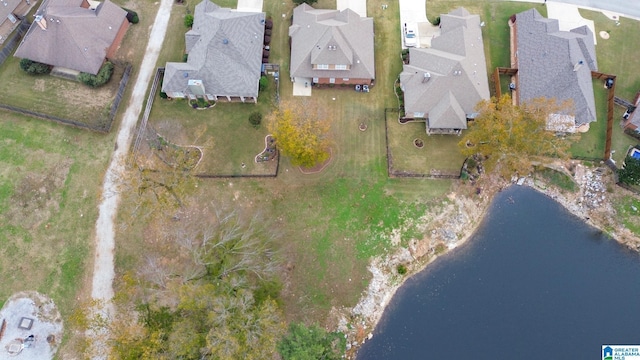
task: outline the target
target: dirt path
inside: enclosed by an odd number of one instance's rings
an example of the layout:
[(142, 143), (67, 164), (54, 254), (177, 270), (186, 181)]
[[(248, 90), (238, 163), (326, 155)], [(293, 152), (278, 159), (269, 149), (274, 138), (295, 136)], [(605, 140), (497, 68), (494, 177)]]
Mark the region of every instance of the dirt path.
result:
[(166, 32), (171, 10), (172, 0), (161, 0), (160, 6), (150, 33), (150, 37), (140, 69), (133, 90), (129, 104), (118, 132), (115, 149), (105, 175), (102, 190), (102, 200), (99, 206), (99, 215), (96, 223), (95, 254), (91, 297), (106, 305), (102, 310), (107, 315), (114, 310), (108, 305), (114, 294), (113, 290), (115, 243), (114, 221), (117, 210), (119, 195), (117, 191), (119, 179), (117, 175), (123, 172), (127, 153), (130, 147), (134, 130), (141, 112), (146, 92), (153, 75), (158, 57)]

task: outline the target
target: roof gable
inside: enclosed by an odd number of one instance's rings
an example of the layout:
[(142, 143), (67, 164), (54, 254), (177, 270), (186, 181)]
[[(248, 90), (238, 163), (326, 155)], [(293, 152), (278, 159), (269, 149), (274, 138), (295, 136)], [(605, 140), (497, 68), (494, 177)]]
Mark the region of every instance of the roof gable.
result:
[(428, 115), (428, 126), (432, 129), (466, 129), (467, 127), (466, 114), (458, 102), (453, 93), (449, 91), (443, 96), (442, 96), (437, 104)]
[[(342, 10), (316, 9), (304, 3), (294, 8), (293, 21), (289, 29), (289, 35), (291, 39), (291, 52), (290, 71), (292, 77), (322, 77), (375, 79), (373, 18), (361, 17), (351, 9)], [(350, 65), (347, 70), (317, 70), (312, 67), (319, 64), (334, 65)]]
[(93, 74), (97, 73), (105, 59), (108, 48), (112, 45), (121, 26), (126, 20), (126, 11), (107, 0), (102, 3), (94, 10), (80, 7), (80, 3), (75, 1), (57, 0), (49, 0), (42, 5), (37, 14), (46, 28), (44, 31), (37, 22), (33, 22), (15, 53), (16, 57), (29, 59), (48, 64), (72, 69)]

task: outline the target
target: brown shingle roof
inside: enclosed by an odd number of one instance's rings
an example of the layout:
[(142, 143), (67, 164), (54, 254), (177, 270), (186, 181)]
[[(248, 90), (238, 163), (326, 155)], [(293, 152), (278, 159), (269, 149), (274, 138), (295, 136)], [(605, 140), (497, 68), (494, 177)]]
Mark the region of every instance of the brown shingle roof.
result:
[(16, 57), (29, 59), (43, 63), (93, 74), (97, 74), (106, 56), (108, 48), (112, 45), (121, 26), (126, 19), (126, 11), (108, 0), (100, 4), (95, 10), (80, 7), (82, 1), (74, 0), (48, 0), (42, 4), (37, 13), (47, 25), (45, 31), (34, 21), (15, 53)]

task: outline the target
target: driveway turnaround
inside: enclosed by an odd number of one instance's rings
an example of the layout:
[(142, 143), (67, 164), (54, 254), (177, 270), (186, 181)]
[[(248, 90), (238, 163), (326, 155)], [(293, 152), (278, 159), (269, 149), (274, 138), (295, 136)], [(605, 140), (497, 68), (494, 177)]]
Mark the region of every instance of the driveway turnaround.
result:
[(239, 11), (246, 12), (262, 12), (263, 6), (263, 0), (238, 0), (237, 6), (237, 10)]
[(593, 34), (594, 38), (594, 44), (597, 44), (597, 40), (594, 21), (583, 18), (580, 14), (577, 6), (569, 4), (554, 2), (547, 2), (546, 6), (547, 10), (548, 18), (553, 19), (557, 19), (559, 22), (559, 30), (564, 31), (568, 31), (582, 26), (587, 25)]
[(417, 33), (418, 43), (417, 47), (429, 47), (430, 45), (431, 39), (439, 34), (439, 28), (431, 24), (428, 20), (426, 14), (426, 2), (423, 0), (399, 0), (400, 14), (401, 38), (402, 49), (406, 49), (404, 42), (405, 26), (410, 29), (412, 29)]
[(337, 10), (341, 11), (348, 8), (354, 11), (358, 14), (363, 17), (367, 17), (367, 0), (337, 0)]

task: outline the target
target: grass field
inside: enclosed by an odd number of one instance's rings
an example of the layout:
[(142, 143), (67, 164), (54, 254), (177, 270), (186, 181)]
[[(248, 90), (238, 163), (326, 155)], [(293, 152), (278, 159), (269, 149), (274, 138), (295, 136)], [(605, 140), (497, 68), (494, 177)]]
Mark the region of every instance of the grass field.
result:
[(74, 120), (95, 127), (100, 127), (107, 122), (110, 108), (124, 70), (124, 66), (116, 66), (114, 73), (109, 83), (95, 90), (80, 83), (47, 75), (32, 76), (22, 71), (19, 66), (20, 59), (13, 57), (9, 57), (0, 68), (0, 103), (66, 119)]
[[(327, 323), (327, 314), (332, 307), (354, 306), (370, 278), (366, 266), (370, 258), (383, 254), (413, 237), (422, 238), (415, 220), (428, 209), (434, 206), (450, 190), (451, 182), (414, 179), (391, 179), (387, 177), (384, 120), (384, 108), (397, 106), (393, 83), (401, 70), (398, 4), (391, 2), (385, 11), (371, 0), (368, 5), (369, 16), (374, 17), (376, 53), (376, 84), (367, 95), (342, 87), (315, 89), (311, 98), (293, 98), (288, 71), (289, 52), (287, 31), (293, 6), (290, 2), (266, 1), (265, 10), (274, 20), (270, 60), (281, 65), (280, 98), (298, 103), (313, 101), (332, 122), (332, 159), (323, 172), (305, 175), (283, 158), (278, 178), (261, 180), (249, 179), (200, 180), (184, 202), (203, 206), (230, 203), (237, 207), (264, 213), (283, 235), (278, 243), (287, 265), (282, 274), (285, 284), (282, 295), (288, 320), (314, 320)], [(156, 101), (149, 123), (173, 142), (183, 145), (191, 144), (205, 147), (204, 168), (222, 172), (241, 173), (240, 163), (261, 151), (265, 128), (253, 129), (247, 121), (248, 114), (256, 110), (266, 115), (274, 105), (270, 96), (261, 96), (258, 104), (218, 104), (211, 110), (195, 111), (179, 101)], [(463, 160), (455, 150), (459, 137), (427, 136), (423, 124), (400, 125), (392, 120), (389, 132), (394, 166), (417, 172), (428, 172), (432, 169), (458, 171)], [(531, 8), (532, 4), (433, 0), (427, 6), (429, 16), (463, 5), (473, 12), (482, 14), (486, 23), (484, 37), (489, 70), (509, 64), (508, 28), (505, 21), (511, 14)], [(150, 246), (161, 248), (162, 244), (153, 235), (169, 223), (165, 213), (145, 222), (131, 224), (121, 229), (117, 252), (118, 272), (134, 271), (144, 263), (138, 255)], [(165, 61), (182, 61), (184, 46), (183, 15), (196, 4), (190, 2), (185, 6), (174, 6), (170, 29), (157, 66), (164, 66)], [(335, 8), (335, 1), (319, 0), (316, 8)], [(426, 141), (423, 149), (416, 149), (411, 142), (418, 137)], [(584, 144), (586, 151), (598, 152), (597, 135), (593, 141), (593, 150)], [(391, 236), (393, 230), (403, 234), (398, 239)], [(367, 124), (366, 132), (358, 129), (359, 123)], [(256, 172), (257, 168), (247, 166), (246, 172)], [(222, 5), (235, 7), (234, 0)], [(554, 179), (564, 186), (563, 179)]]
[(3, 301), (16, 291), (25, 290), (37, 290), (52, 297), (64, 315), (68, 315), (75, 305), (75, 297), (85, 274), (85, 266), (90, 263), (94, 224), (97, 217), (98, 196), (96, 191), (102, 180), (102, 174), (112, 149), (109, 139), (113, 138), (44, 121), (17, 116), (3, 111), (0, 123), (1, 144), (0, 149), (0, 221), (3, 225), (0, 229), (0, 276), (3, 280), (0, 289), (0, 297)]
[[(369, 93), (357, 93), (349, 87), (314, 89), (312, 98), (293, 98), (288, 71), (288, 29), (292, 3), (266, 2), (265, 9), (274, 21), (270, 60), (281, 64), (281, 99), (298, 103), (313, 101), (325, 118), (332, 122), (332, 158), (325, 170), (318, 174), (304, 175), (285, 158), (281, 160), (280, 175), (275, 179), (256, 180), (244, 179), (200, 181), (187, 202), (191, 203), (197, 199), (214, 199), (215, 203), (233, 202), (238, 208), (247, 208), (267, 214), (283, 234), (279, 244), (290, 270), (283, 275), (286, 285), (282, 295), (288, 319), (306, 319), (324, 322), (330, 307), (354, 306), (370, 277), (366, 265), (371, 257), (390, 251), (395, 245), (390, 235), (394, 229), (404, 234), (398, 240), (402, 242), (413, 236), (421, 237), (414, 222), (430, 206), (432, 201), (448, 191), (451, 183), (447, 181), (400, 180), (387, 178), (384, 120), (384, 107), (397, 106), (392, 85), (401, 69), (400, 53), (398, 4), (392, 4), (384, 11), (376, 4), (369, 4), (369, 14), (375, 20), (376, 66), (376, 84)], [(266, 115), (272, 107), (272, 96), (260, 96), (258, 105), (219, 103), (211, 110), (195, 111), (176, 101), (159, 101), (154, 104), (150, 124), (174, 138), (176, 143), (189, 143), (217, 150), (202, 165), (224, 171), (240, 171), (239, 163), (245, 161), (248, 171), (255, 171), (245, 159), (258, 153), (262, 148), (265, 128), (253, 129), (247, 119), (250, 112), (258, 110)], [(127, 231), (130, 240), (119, 244), (117, 261), (120, 271), (135, 269), (140, 260), (132, 256), (153, 239), (144, 236), (154, 231), (150, 229), (162, 222), (156, 219), (144, 224), (135, 224), (139, 231)], [(160, 67), (168, 60), (181, 62), (184, 43), (183, 8), (175, 6), (171, 24), (180, 30), (168, 37), (159, 62)], [(316, 7), (335, 7), (335, 3), (321, 1)], [(367, 131), (358, 130), (359, 123), (367, 124)]]

